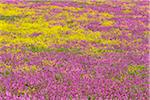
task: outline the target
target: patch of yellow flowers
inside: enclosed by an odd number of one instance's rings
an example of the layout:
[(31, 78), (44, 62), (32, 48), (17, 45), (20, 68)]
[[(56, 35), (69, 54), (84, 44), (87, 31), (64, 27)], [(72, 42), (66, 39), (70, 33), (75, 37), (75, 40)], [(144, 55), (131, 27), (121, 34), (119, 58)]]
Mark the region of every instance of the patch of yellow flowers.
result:
[[(10, 22), (6, 20), (0, 20), (0, 30), (5, 33), (6, 32), (10, 34), (15, 34), (15, 37), (16, 38), (5, 35), (1, 35), (0, 40), (0, 46), (2, 46), (4, 41), (5, 42), (7, 43), (3, 45), (17, 45), (15, 44), (24, 45), (34, 45), (40, 47), (48, 48), (50, 46), (54, 44), (56, 44), (60, 45), (65, 44), (69, 41), (79, 41), (84, 40), (90, 42), (97, 42), (97, 43), (113, 45), (113, 44), (117, 45), (121, 43), (120, 42), (119, 40), (108, 40), (101, 38), (101, 33), (99, 32), (94, 32), (80, 28), (80, 26), (76, 26), (75, 25), (76, 29), (73, 28), (73, 29), (68, 26), (67, 24), (63, 26), (59, 25), (54, 25), (47, 21), (45, 19), (43, 15), (35, 16), (36, 14), (33, 9), (28, 10), (30, 9), (19, 8), (14, 5), (0, 4), (0, 14), (4, 16), (16, 16), (25, 15), (29, 15), (31, 16), (23, 17), (12, 22)], [(110, 20), (105, 20), (101, 23), (103, 27), (104, 26), (112, 26), (114, 23), (114, 21)], [(105, 12), (103, 13), (99, 13), (104, 17), (108, 18), (112, 18), (114, 17), (112, 14)], [(69, 13), (65, 12), (67, 13), (61, 13), (54, 17), (59, 17), (64, 16), (69, 19), (72, 20), (72, 18), (69, 18)], [(72, 7), (66, 7), (65, 9), (69, 10), (78, 11), (83, 10), (81, 9), (75, 9)], [(34, 33), (43, 33), (38, 36), (34, 37), (32, 37), (30, 36)], [(63, 34), (66, 32), (70, 32), (70, 34)], [(82, 20), (84, 19), (80, 18), (78, 19)], [(54, 8), (58, 8), (56, 7), (51, 7)], [(34, 20), (31, 18), (35, 18)], [(86, 18), (88, 17), (86, 16), (85, 16)]]

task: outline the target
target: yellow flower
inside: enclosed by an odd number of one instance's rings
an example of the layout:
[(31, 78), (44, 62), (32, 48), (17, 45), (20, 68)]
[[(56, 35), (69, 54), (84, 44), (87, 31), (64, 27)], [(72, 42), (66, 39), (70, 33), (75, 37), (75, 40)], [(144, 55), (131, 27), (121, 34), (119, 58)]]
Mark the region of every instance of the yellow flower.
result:
[(19, 8), (18, 8), (11, 4), (0, 4), (0, 14), (6, 16), (13, 16), (11, 15), (15, 16), (14, 15), (16, 16), (22, 14), (22, 10)]
[(122, 10), (122, 12), (128, 14), (126, 13), (131, 13), (133, 11), (130, 9), (126, 9)]
[(106, 12), (102, 12), (104, 13), (100, 13), (103, 17), (108, 18), (113, 18), (115, 16), (111, 14)]
[(24, 66), (22, 70), (27, 72), (31, 71), (30, 70), (29, 66)]
[(11, 66), (6, 66), (6, 69), (11, 69), (13, 67)]
[(112, 26), (114, 23), (114, 21), (110, 20), (105, 20), (100, 24), (103, 26)]
[(38, 70), (37, 69), (37, 68), (34, 64), (32, 67), (31, 65), (31, 70), (34, 71)]

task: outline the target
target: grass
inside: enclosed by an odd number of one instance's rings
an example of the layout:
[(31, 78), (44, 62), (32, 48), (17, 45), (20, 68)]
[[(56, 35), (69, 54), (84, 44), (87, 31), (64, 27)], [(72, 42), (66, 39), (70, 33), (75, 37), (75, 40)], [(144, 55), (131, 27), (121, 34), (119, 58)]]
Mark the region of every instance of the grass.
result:
[(23, 18), (20, 16), (15, 16), (17, 15), (9, 16), (0, 15), (0, 20), (9, 21), (15, 21), (17, 19)]
[(142, 65), (138, 65), (136, 66), (130, 65), (128, 68), (128, 73), (132, 75), (139, 74), (139, 71), (141, 71), (146, 67)]
[(35, 52), (49, 52), (53, 50), (50, 48), (41, 47), (35, 46), (31, 46), (27, 49), (30, 51)]

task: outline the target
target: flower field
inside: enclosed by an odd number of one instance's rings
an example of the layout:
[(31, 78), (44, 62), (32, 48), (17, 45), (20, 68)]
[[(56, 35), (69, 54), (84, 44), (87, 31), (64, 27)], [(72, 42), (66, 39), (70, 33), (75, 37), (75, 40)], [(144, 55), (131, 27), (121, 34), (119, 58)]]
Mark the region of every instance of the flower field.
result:
[(0, 0), (0, 100), (149, 100), (149, 63), (148, 59), (149, 51), (149, 44), (148, 39), (149, 33), (148, 12), (149, 0), (76, 0), (60, 1), (52, 0), (48, 1), (36, 0)]

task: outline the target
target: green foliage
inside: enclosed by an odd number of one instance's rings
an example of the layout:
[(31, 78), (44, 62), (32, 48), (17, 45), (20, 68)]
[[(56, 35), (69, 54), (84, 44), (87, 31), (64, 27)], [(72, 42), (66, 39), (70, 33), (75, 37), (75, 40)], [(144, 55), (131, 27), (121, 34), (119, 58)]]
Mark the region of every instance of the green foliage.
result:
[(130, 65), (128, 68), (128, 73), (132, 75), (139, 74), (139, 70), (140, 71), (144, 69), (146, 67), (142, 65), (138, 65), (136, 66)]
[(57, 48), (56, 51), (59, 52), (68, 52), (69, 51), (68, 48)]
[(63, 75), (61, 73), (57, 73), (56, 75), (55, 73), (55, 78), (57, 82), (63, 82)]
[(11, 71), (9, 70), (5, 70), (5, 71), (1, 73), (4, 77), (6, 77), (10, 75), (11, 73)]
[(30, 51), (35, 52), (49, 52), (53, 49), (49, 48), (43, 47), (34, 46), (30, 46), (29, 49)]
[(88, 96), (88, 100), (96, 100), (95, 97), (96, 96)]
[(15, 21), (17, 19), (23, 18), (20, 16), (14, 16), (16, 15), (12, 16), (8, 16), (0, 15), (0, 20), (9, 21)]

